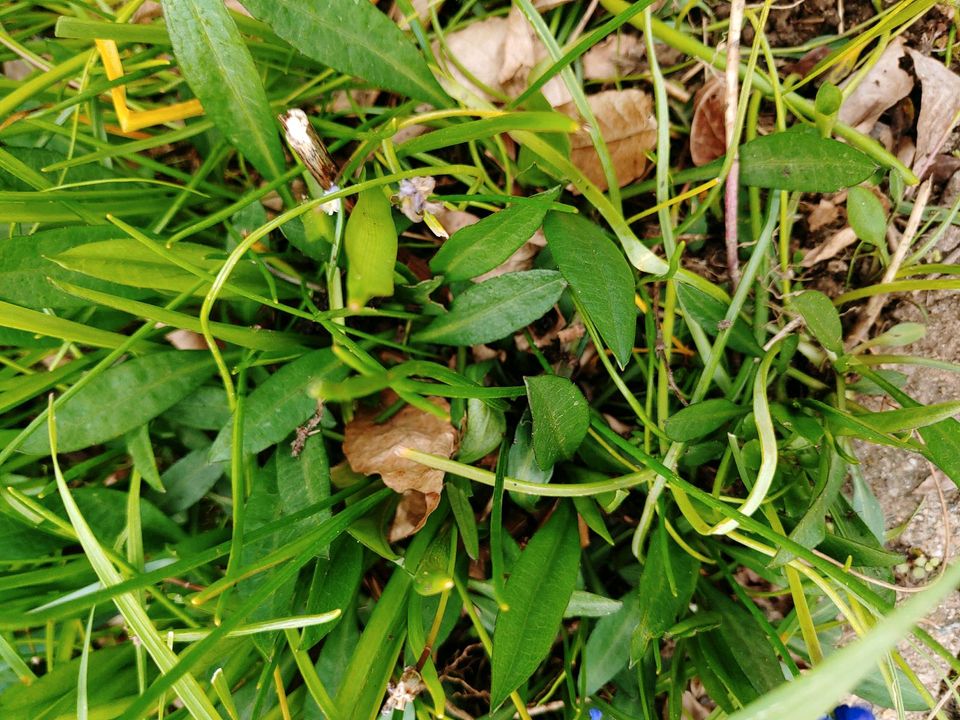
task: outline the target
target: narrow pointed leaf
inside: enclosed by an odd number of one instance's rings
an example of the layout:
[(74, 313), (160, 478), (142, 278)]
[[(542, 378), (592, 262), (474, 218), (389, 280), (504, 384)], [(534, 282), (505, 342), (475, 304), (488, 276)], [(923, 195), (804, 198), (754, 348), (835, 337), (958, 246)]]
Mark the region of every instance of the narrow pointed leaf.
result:
[(551, 308), (559, 298), (566, 284), (559, 272), (547, 270), (532, 270), (501, 275), (468, 289), (454, 300), (451, 310), (414, 335), (416, 342), (455, 345), (470, 345), (491, 342), (507, 336), (539, 318)]
[(506, 260), (529, 239), (541, 225), (549, 207), (549, 203), (557, 197), (559, 191), (555, 189), (535, 196), (536, 200), (518, 203), (486, 217), (473, 225), (469, 225), (455, 232), (441, 247), (430, 262), (432, 272), (443, 274), (447, 282), (470, 279), (493, 269)]
[(491, 708), (496, 708), (515, 690), (533, 674), (549, 652), (560, 628), (563, 614), (573, 592), (579, 566), (580, 550), (575, 514), (569, 504), (562, 503), (548, 521), (531, 539), (515, 564), (504, 591), (504, 600), (510, 609), (499, 612), (493, 637)]
[(629, 360), (634, 343), (636, 328), (636, 311), (634, 303), (634, 277), (627, 260), (610, 239), (593, 223), (579, 216), (550, 212), (544, 222), (544, 230), (555, 261), (584, 310), (596, 327), (602, 339), (612, 351), (622, 368)]
[(203, 105), (205, 112), (231, 143), (266, 176), (272, 178), (283, 173), (284, 157), (273, 115), (253, 59), (228, 11), (222, 3), (199, 0), (163, 0), (164, 14), (168, 31), (181, 69), (190, 86)]
[(250, 0), (243, 4), (253, 15), (270, 26), (274, 32), (305, 55), (343, 73), (359, 77), (377, 86), (396, 91), (415, 99), (427, 101), (439, 107), (449, 102), (420, 53), (392, 21), (371, 3), (352, 0)]

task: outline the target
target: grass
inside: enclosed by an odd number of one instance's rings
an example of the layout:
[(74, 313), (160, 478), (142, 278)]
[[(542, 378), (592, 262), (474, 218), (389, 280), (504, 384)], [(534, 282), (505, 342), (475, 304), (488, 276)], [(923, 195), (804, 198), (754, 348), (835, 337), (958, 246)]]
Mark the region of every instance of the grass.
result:
[[(750, 42), (717, 52), (730, 23), (705, 4), (569, 3), (540, 13), (535, 2), (434, 3), (423, 16), (401, 0), (402, 27), (372, 3), (249, 0), (249, 16), (198, 0), (164, 0), (165, 18), (131, 22), (144, 2), (49, 5), (12, 0), (0, 7), (2, 59), (27, 64), (23, 77), (0, 77), (0, 623), (0, 718), (305, 718), (441, 717), (686, 718), (693, 697), (715, 718), (821, 718), (853, 692), (873, 705), (946, 717), (937, 688), (925, 686), (895, 648), (908, 636), (954, 689), (960, 663), (920, 622), (960, 580), (949, 558), (916, 570), (888, 542), (892, 532), (857, 463), (863, 442), (916, 454), (960, 485), (958, 402), (918, 404), (889, 366), (960, 370), (946, 361), (887, 352), (919, 332), (906, 324), (882, 334), (877, 319), (892, 293), (960, 289), (956, 265), (936, 256), (936, 243), (957, 215), (880, 143), (836, 121), (841, 73), (862, 79), (890, 41), (923, 20), (933, 2), (906, 0), (873, 11), (848, 32), (789, 48), (768, 30), (772, 4), (742, 8)], [(801, 271), (800, 200), (861, 185), (853, 272), (830, 297), (807, 286), (815, 276)], [(700, 168), (689, 165), (697, 61), (721, 71), (738, 59), (739, 86), (724, 103), (732, 149)], [(630, 76), (586, 78), (585, 56), (630, 27), (650, 58)], [(456, 48), (460, 31), (477, 32), (470, 44), (506, 65), (521, 43), (496, 23), (507, 23), (543, 52), (507, 81)], [(627, 118), (636, 88), (649, 95), (645, 134), (609, 118), (599, 91)], [(786, 74), (785, 65), (819, 44), (831, 49), (806, 79)], [(647, 169), (620, 183), (625, 153), (645, 154)], [(284, 114), (301, 108), (311, 124), (297, 136)], [(569, 96), (569, 116), (547, 102), (555, 91)], [(882, 222), (873, 190), (892, 200)], [(880, 412), (857, 389), (886, 399)], [(900, 247), (882, 248), (888, 228)]]

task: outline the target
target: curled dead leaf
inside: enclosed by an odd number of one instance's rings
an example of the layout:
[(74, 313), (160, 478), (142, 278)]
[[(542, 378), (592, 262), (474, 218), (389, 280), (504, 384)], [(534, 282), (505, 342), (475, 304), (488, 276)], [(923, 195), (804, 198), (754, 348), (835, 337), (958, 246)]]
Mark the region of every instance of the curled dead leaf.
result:
[(694, 112), (690, 132), (690, 145), (691, 159), (696, 166), (702, 166), (726, 154), (725, 111), (725, 83), (722, 77), (710, 79), (696, 94), (694, 100)]
[[(403, 448), (410, 448), (447, 458), (451, 458), (457, 446), (457, 434), (450, 422), (409, 405), (383, 423), (375, 423), (373, 414), (361, 414), (346, 424), (343, 450), (352, 470), (367, 475), (380, 475), (385, 485), (403, 495), (391, 526), (388, 539), (393, 543), (417, 532), (440, 502), (444, 473), (400, 457), (398, 451)], [(449, 413), (449, 404), (441, 398), (430, 398), (432, 403)]]
[[(650, 96), (641, 90), (632, 88), (623, 90), (611, 90), (588, 96), (588, 102), (610, 153), (618, 183), (621, 187), (631, 182), (643, 174), (647, 166), (646, 152), (656, 145), (656, 119), (652, 111), (652, 101)], [(589, 180), (604, 191), (608, 187), (599, 158), (586, 129), (582, 128), (571, 136), (571, 160)], [(575, 110), (570, 104), (557, 109), (575, 117)]]
[(851, 227), (846, 227), (830, 236), (826, 241), (817, 247), (807, 252), (800, 264), (803, 268), (809, 268), (821, 262), (829, 260), (833, 258), (844, 249), (858, 240), (856, 234)]

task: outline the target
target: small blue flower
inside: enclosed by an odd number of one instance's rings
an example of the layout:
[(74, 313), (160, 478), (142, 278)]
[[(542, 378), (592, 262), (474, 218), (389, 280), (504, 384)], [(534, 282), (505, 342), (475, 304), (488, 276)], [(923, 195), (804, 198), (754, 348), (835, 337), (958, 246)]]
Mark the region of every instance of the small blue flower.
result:
[(589, 711), (590, 720), (601, 720), (603, 716), (602, 711), (597, 708), (590, 708)]
[(858, 706), (849, 706), (844, 704), (837, 707), (833, 713), (835, 720), (876, 720), (871, 710), (867, 708)]

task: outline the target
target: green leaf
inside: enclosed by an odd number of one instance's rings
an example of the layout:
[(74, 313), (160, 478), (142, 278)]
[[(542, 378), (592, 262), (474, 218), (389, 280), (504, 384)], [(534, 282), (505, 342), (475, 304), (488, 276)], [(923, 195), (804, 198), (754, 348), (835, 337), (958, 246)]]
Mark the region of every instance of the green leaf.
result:
[(632, 592), (623, 597), (623, 605), (619, 611), (599, 620), (587, 640), (584, 653), (584, 664), (581, 669), (581, 678), (585, 686), (583, 692), (587, 695), (592, 695), (627, 666), (630, 656), (630, 644), (632, 635), (640, 620), (640, 608), (636, 592)]
[(560, 271), (570, 285), (572, 291), (604, 341), (609, 346), (621, 367), (627, 364), (633, 347), (636, 329), (636, 309), (634, 303), (635, 286), (633, 273), (626, 259), (613, 242), (592, 222), (578, 215), (550, 212), (544, 222), (544, 230), (550, 249)]
[(960, 401), (951, 401), (937, 404), (915, 407), (908, 407), (887, 411), (862, 413), (855, 416), (858, 420), (866, 423), (873, 428), (885, 433), (899, 433), (918, 428), (930, 426), (952, 417), (960, 413)]
[(706, 436), (723, 426), (730, 421), (744, 414), (747, 410), (724, 398), (716, 398), (695, 403), (686, 407), (669, 417), (664, 426), (664, 430), (669, 438), (676, 441), (687, 442)]
[(208, 457), (208, 448), (204, 447), (187, 454), (165, 470), (161, 477), (166, 492), (161, 495), (151, 495), (151, 499), (158, 507), (171, 514), (187, 510), (199, 502), (224, 474), (225, 462), (211, 462)]
[(886, 247), (886, 235), (887, 225), (886, 214), (881, 203), (874, 193), (863, 187), (858, 186), (849, 188), (846, 203), (848, 221), (858, 238), (877, 247)]
[(644, 656), (651, 641), (659, 639), (673, 626), (679, 616), (688, 606), (696, 585), (699, 569), (699, 562), (678, 547), (668, 537), (665, 526), (661, 525), (652, 535), (638, 588), (638, 601), (640, 609), (640, 618), (631, 641), (631, 661), (638, 662)]
[(580, 391), (569, 379), (554, 375), (544, 375), (524, 378), (533, 422), (533, 445), (537, 463), (542, 470), (548, 469), (560, 460), (570, 458), (582, 442), (589, 426), (589, 410), (585, 399)]
[(530, 201), (518, 202), (454, 233), (440, 248), (429, 263), (432, 272), (444, 274), (447, 283), (473, 278), (495, 268), (507, 259), (528, 240), (541, 225), (551, 202), (557, 198), (559, 188), (535, 196)]
[[(61, 339), (95, 347), (118, 348), (129, 341), (125, 335), (104, 330), (81, 323), (72, 321), (2, 301), (0, 301), (0, 327), (9, 328), (34, 334)], [(134, 344), (133, 349), (142, 349), (153, 344), (142, 341)], [(19, 344), (25, 342), (26, 338), (13, 336), (10, 340)]]
[(284, 157), (274, 118), (256, 66), (230, 14), (222, 3), (199, 0), (163, 0), (165, 21), (183, 75), (203, 105), (206, 115), (214, 122), (231, 144), (247, 157), (260, 172), (271, 179), (281, 175), (284, 169)]
[[(336, 382), (345, 378), (349, 371), (334, 355), (330, 349), (321, 349), (305, 355), (279, 369), (247, 396), (244, 408), (243, 437), (243, 452), (248, 453), (257, 453), (283, 440), (298, 426), (306, 421), (317, 409), (317, 402), (308, 395), (308, 388), (313, 382), (324, 380)], [(232, 432), (232, 421), (222, 428), (209, 452), (210, 462), (229, 460)]]
[(569, 504), (562, 502), (544, 526), (535, 533), (515, 564), (505, 588), (503, 600), (509, 609), (501, 610), (497, 617), (493, 640), (491, 693), (490, 704), (492, 709), (500, 706), (508, 696), (533, 674), (549, 652), (560, 627), (564, 611), (573, 592), (579, 567), (580, 551), (575, 514)]
[(826, 295), (818, 291), (808, 290), (799, 294), (793, 298), (793, 306), (801, 315), (807, 327), (820, 344), (826, 349), (838, 356), (843, 355), (842, 327), (839, 315), (834, 305)]
[(397, 232), (392, 218), (390, 202), (381, 188), (376, 187), (361, 192), (346, 224), (344, 246), (348, 265), (347, 276), (348, 307), (356, 309), (363, 308), (372, 297), (391, 297), (394, 291), (393, 274), (398, 248)]
[[(679, 283), (678, 293), (684, 312), (690, 320), (697, 323), (704, 331), (714, 337), (718, 334), (729, 308), (727, 304), (686, 283)], [(741, 317), (737, 317), (729, 334), (727, 346), (739, 352), (760, 356), (764, 354), (747, 323)]]
[(361, 78), (376, 86), (395, 91), (415, 99), (427, 101), (438, 107), (446, 106), (450, 102), (420, 54), (393, 22), (372, 4), (350, 0), (251, 0), (244, 5), (253, 15), (269, 25), (275, 33), (305, 55), (343, 73)]
[[(516, 426), (514, 437), (507, 454), (506, 476), (519, 480), (544, 484), (549, 482), (553, 475), (553, 465), (545, 470), (540, 468), (536, 460), (533, 442), (532, 429), (532, 418), (529, 411), (525, 411)], [(512, 500), (531, 512), (540, 498), (534, 495), (515, 493), (510, 493)]]
[(866, 635), (826, 658), (823, 662), (791, 683), (783, 684), (731, 716), (729, 720), (815, 720), (828, 712), (854, 689), (859, 681), (875, 669), (877, 660), (894, 647), (900, 639), (908, 633), (912, 626), (933, 610), (946, 597), (955, 590), (960, 580), (960, 563), (954, 563), (934, 585), (915, 595), (870, 629)]
[[(83, 244), (49, 258), (64, 269), (127, 286), (180, 293), (190, 291), (199, 296), (205, 295), (211, 286), (198, 276), (173, 263), (178, 260), (215, 275), (226, 261), (226, 254), (214, 248), (186, 242), (177, 243), (163, 250), (171, 259), (163, 257), (133, 238), (119, 238)], [(263, 277), (252, 260), (241, 260), (229, 277), (231, 285), (257, 292), (264, 290)], [(226, 288), (220, 293), (223, 298), (236, 297), (236, 293)]]
[[(111, 227), (84, 227), (62, 228), (39, 232), (34, 235), (11, 237), (0, 240), (0, 297), (11, 302), (34, 309), (87, 307), (88, 303), (63, 292), (50, 283), (49, 279), (76, 282), (84, 277), (53, 262), (50, 258), (79, 246), (117, 236), (116, 228)], [(91, 281), (87, 279), (85, 284), (94, 289), (134, 298), (147, 296), (149, 291), (128, 289), (117, 283), (104, 280)]]
[(148, 426), (144, 424), (129, 433), (126, 438), (127, 450), (133, 461), (134, 467), (151, 487), (158, 492), (165, 492), (162, 483), (151, 443)]
[(476, 398), (469, 398), (466, 403), (466, 431), (462, 434), (458, 458), (460, 462), (469, 464), (485, 456), (499, 446), (507, 426), (504, 412)]
[(876, 165), (868, 156), (848, 145), (832, 139), (822, 137), (816, 129), (808, 127), (797, 128), (757, 138), (740, 147), (740, 183), (751, 186), (805, 192), (834, 192), (842, 188), (856, 185), (869, 177), (876, 170)]
[[(360, 584), (363, 574), (363, 550), (361, 545), (350, 537), (340, 537), (331, 545), (330, 558), (319, 558), (311, 581), (306, 602), (306, 613), (317, 614), (342, 609), (346, 613)], [(342, 617), (332, 622), (310, 627), (303, 634), (302, 647), (308, 650), (336, 628), (343, 618)]]
[[(122, 435), (149, 421), (194, 391), (215, 371), (208, 352), (161, 352), (129, 360), (104, 372), (85, 386), (57, 410), (57, 420), (60, 452), (70, 452), (104, 442)], [(20, 449), (29, 454), (47, 454), (49, 450), (46, 428), (41, 427), (26, 437)]]
[(398, 155), (405, 156), (445, 148), (515, 130), (530, 130), (539, 133), (574, 133), (578, 128), (577, 122), (565, 114), (553, 111), (540, 112), (535, 111), (507, 112), (503, 114), (462, 123), (423, 134), (407, 141), (397, 147)]
[(502, 338), (538, 319), (557, 302), (566, 284), (559, 272), (547, 270), (531, 270), (523, 272), (508, 273), (471, 287), (455, 298), (449, 313), (439, 317), (412, 337), (416, 342), (452, 345), (470, 345), (488, 343)]

